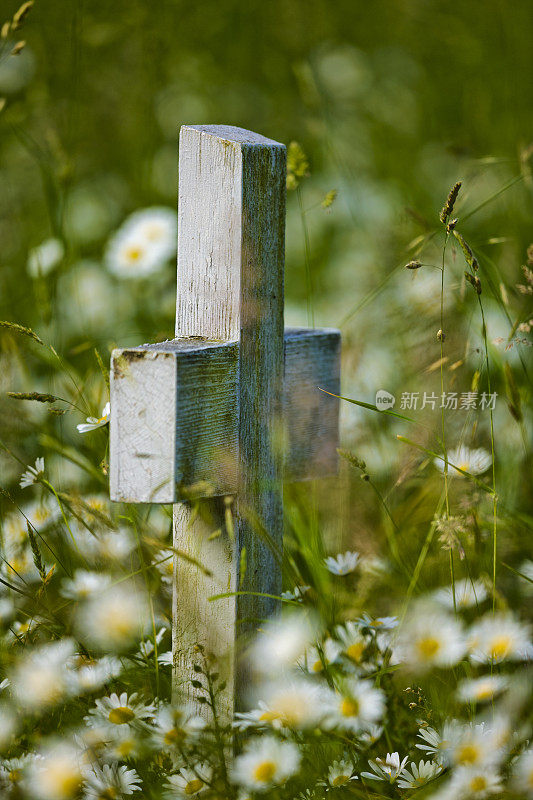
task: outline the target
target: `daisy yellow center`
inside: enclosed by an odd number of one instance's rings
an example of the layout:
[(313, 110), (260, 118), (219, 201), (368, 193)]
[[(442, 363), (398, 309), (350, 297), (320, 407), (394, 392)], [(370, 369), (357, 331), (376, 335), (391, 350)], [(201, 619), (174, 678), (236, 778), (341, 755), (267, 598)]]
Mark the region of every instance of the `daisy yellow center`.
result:
[(124, 724), (130, 722), (135, 716), (134, 712), (129, 707), (125, 706), (121, 706), (115, 708), (110, 711), (109, 716), (109, 721), (115, 724)]
[(167, 745), (172, 745), (177, 743), (184, 738), (184, 732), (180, 729), (176, 728), (172, 728), (165, 733), (164, 738), (164, 743)]
[(489, 699), (493, 696), (494, 692), (493, 688), (491, 684), (483, 684), (478, 687), (476, 694), (476, 699), (480, 700), (484, 700)]
[(460, 469), (464, 471), (469, 471), (470, 466), (469, 462), (465, 461), (464, 461), (457, 465), (459, 468)]
[(337, 787), (345, 784), (349, 781), (350, 777), (349, 775), (339, 775), (332, 780), (331, 784), (333, 787)]
[(287, 695), (277, 699), (271, 710), (274, 719), (279, 719), (289, 726), (294, 725), (298, 725), (306, 716), (308, 708), (308, 704), (302, 696), (297, 696)]
[(319, 659), (314, 663), (312, 667), (312, 671), (316, 673), (321, 672), (323, 669), (323, 664), (321, 660)]
[(352, 644), (347, 648), (346, 653), (350, 659), (356, 662), (360, 662), (365, 646), (364, 642), (358, 642)]
[(135, 746), (134, 740), (127, 740), (127, 739), (119, 743), (115, 751), (124, 759), (129, 758), (133, 751)]
[(53, 765), (46, 772), (45, 781), (48, 787), (53, 788), (55, 797), (60, 798), (69, 798), (74, 796), (78, 791), (81, 781), (81, 776), (76, 772), (64, 772), (64, 765)]
[(257, 765), (253, 772), (254, 780), (259, 783), (266, 783), (270, 782), (273, 778), (276, 772), (276, 764), (272, 761), (264, 761)]
[(479, 749), (475, 745), (471, 744), (465, 744), (460, 747), (457, 752), (457, 761), (462, 764), (473, 764), (477, 762), (479, 758)]
[(116, 800), (117, 796), (117, 790), (112, 787), (108, 787), (101, 792), (98, 796), (98, 800)]
[(19, 769), (14, 769), (9, 772), (8, 778), (12, 783), (16, 783), (20, 781), (21, 775), (21, 770)]
[(440, 644), (439, 640), (433, 637), (429, 636), (419, 640), (417, 644), (418, 649), (422, 657), (426, 659), (429, 659), (435, 656), (438, 652), (440, 648)]
[(192, 795), (196, 793), (201, 790), (204, 785), (202, 779), (196, 778), (187, 783), (184, 789), (184, 793), (187, 795)]
[(107, 632), (113, 637), (117, 637), (119, 639), (130, 636), (131, 630), (131, 622), (129, 619), (116, 616), (108, 620), (106, 628)]
[(511, 638), (507, 635), (503, 635), (494, 639), (491, 645), (490, 650), (490, 654), (493, 659), (501, 659), (506, 657), (509, 652), (511, 648)]
[(126, 249), (125, 255), (128, 260), (134, 262), (138, 261), (142, 255), (142, 249), (137, 246), (131, 246)]
[(487, 782), (484, 776), (476, 775), (470, 782), (470, 788), (472, 792), (481, 792), (485, 790), (487, 786)]
[(342, 715), (348, 717), (356, 717), (359, 713), (360, 709), (360, 705), (357, 699), (349, 698), (343, 698), (340, 708)]

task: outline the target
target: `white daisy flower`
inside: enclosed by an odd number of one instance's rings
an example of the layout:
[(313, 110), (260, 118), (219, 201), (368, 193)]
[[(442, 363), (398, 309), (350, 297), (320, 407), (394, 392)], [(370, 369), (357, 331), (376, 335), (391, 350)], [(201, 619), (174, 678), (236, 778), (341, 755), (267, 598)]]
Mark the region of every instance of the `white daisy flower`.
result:
[(68, 638), (56, 642), (48, 643), (29, 651), (25, 650), (11, 677), (11, 686), (13, 694), (20, 705), (27, 710), (38, 711), (55, 705), (73, 690), (71, 674), (66, 662), (74, 654), (74, 642)]
[(401, 773), (400, 777), (397, 782), (398, 788), (413, 789), (421, 787), (438, 775), (442, 770), (442, 765), (436, 762), (420, 760), (418, 767), (415, 762), (411, 762), (410, 767), (410, 771), (405, 767)]
[(84, 792), (84, 800), (102, 800), (102, 798), (114, 798), (118, 799), (141, 790), (141, 779), (135, 770), (114, 764), (110, 765), (106, 764), (101, 767), (94, 764), (85, 775), (86, 782)]
[(370, 724), (358, 735), (359, 741), (367, 747), (369, 747), (376, 743), (381, 737), (384, 730), (383, 726), (375, 724)]
[(393, 784), (401, 774), (408, 759), (407, 755), (401, 762), (398, 752), (387, 753), (385, 760), (378, 758), (367, 761), (374, 772), (362, 772), (361, 776), (369, 779), (387, 782)]
[(457, 694), (460, 701), (465, 703), (478, 702), (485, 702), (491, 700), (505, 689), (508, 684), (507, 680), (502, 676), (492, 675), (488, 675), (475, 679), (471, 679), (463, 680), (459, 686)]
[(324, 665), (328, 666), (336, 661), (342, 650), (340, 644), (332, 639), (328, 638), (322, 644), (320, 648), (314, 647), (307, 651), (305, 659), (302, 661), (302, 665), (311, 673), (319, 673), (323, 671)]
[(441, 733), (431, 727), (420, 728), (418, 736), (423, 740), (424, 744), (416, 744), (417, 748), (424, 751), (429, 755), (434, 755), (439, 762), (447, 765), (451, 763), (451, 757), (452, 751), (457, 742), (459, 742), (463, 731), (463, 724), (455, 719), (450, 719), (445, 722)]
[(281, 596), (283, 600), (290, 601), (294, 601), (303, 602), (304, 596), (309, 590), (311, 587), (308, 585), (303, 585), (299, 586), (295, 586), (293, 590), (289, 591), (282, 592)]
[(49, 742), (38, 758), (31, 762), (28, 779), (31, 796), (43, 800), (69, 800), (78, 796), (79, 790), (83, 780), (80, 751), (73, 745), (65, 741)]
[(49, 238), (37, 247), (33, 248), (29, 253), (27, 265), (28, 274), (33, 278), (42, 277), (47, 275), (54, 270), (64, 257), (64, 247), (61, 241), (55, 238)]
[(148, 609), (144, 596), (132, 587), (124, 584), (118, 584), (96, 595), (92, 595), (76, 609), (76, 625), (81, 637), (96, 646), (105, 650), (119, 650), (128, 647), (142, 632), (148, 619)]
[(530, 626), (521, 623), (509, 614), (500, 613), (495, 615), (487, 614), (471, 627), (468, 636), (468, 643), (472, 660), (484, 663), (500, 663), (507, 660), (524, 660), (533, 658), (533, 649), (530, 639)]
[(460, 661), (466, 651), (466, 645), (462, 627), (458, 621), (438, 609), (424, 604), (419, 606), (407, 620), (401, 629), (393, 650), (394, 657), (410, 669), (416, 672), (422, 672), (435, 667), (450, 667)]
[(378, 633), (382, 631), (390, 631), (394, 629), (398, 626), (398, 617), (394, 616), (389, 616), (374, 618), (365, 612), (355, 621), (363, 628), (368, 628), (370, 631)]
[(183, 708), (162, 704), (157, 709), (152, 732), (152, 740), (156, 748), (166, 750), (171, 752), (182, 747), (184, 742), (197, 736), (206, 726), (205, 720), (197, 715), (192, 708)]
[(17, 583), (19, 579), (27, 583), (40, 580), (40, 575), (35, 565), (33, 553), (29, 544), (23, 547), (10, 547), (6, 549), (3, 555), (3, 562), (1, 566), (1, 572), (10, 582)]
[(466, 797), (470, 800), (482, 800), (492, 794), (498, 794), (502, 792), (503, 788), (502, 782), (500, 776), (490, 768), (485, 767), (481, 768), (459, 767), (454, 771), (451, 779), (445, 788), (440, 793), (446, 798), (461, 800)]
[(300, 754), (296, 745), (289, 742), (283, 742), (271, 737), (262, 737), (251, 740), (247, 745), (244, 752), (235, 759), (232, 776), (232, 780), (239, 785), (254, 792), (263, 792), (274, 786), (282, 785), (286, 780), (297, 772), (300, 764)]
[(167, 207), (152, 207), (132, 213), (122, 226), (122, 230), (133, 238), (147, 243), (158, 253), (159, 259), (163, 262), (174, 256), (177, 248), (177, 214), (175, 210)]
[[(448, 451), (449, 472), (455, 467), (474, 476), (482, 474), (492, 465), (492, 456), (485, 449), (481, 448), (471, 449), (462, 445), (457, 448)], [(435, 466), (443, 473), (445, 464), (444, 457), (434, 459)], [(466, 477), (456, 469), (452, 473), (461, 477)]]
[(28, 466), (27, 470), (22, 475), (19, 484), (21, 488), (25, 488), (37, 482), (44, 474), (45, 463), (44, 458), (40, 457), (35, 460), (35, 466)]
[[(140, 645), (139, 650), (136, 655), (140, 658), (145, 659), (149, 658), (154, 651), (155, 648), (154, 643), (152, 638), (148, 638), (145, 640), (141, 641)], [(164, 626), (156, 633), (155, 640), (156, 644), (159, 645), (168, 629)]]
[(501, 719), (496, 719), (494, 724), (489, 727), (486, 723), (470, 724), (464, 724), (461, 728), (456, 730), (456, 736), (448, 751), (450, 760), (455, 765), (459, 767), (477, 768), (483, 765), (494, 765), (500, 761), (504, 753), (504, 747), (509, 737), (508, 725)]
[[(482, 604), (487, 597), (487, 591), (483, 583), (478, 580), (472, 580), (468, 578), (455, 582), (455, 593), (453, 586), (444, 587), (436, 590), (433, 596), (436, 602), (444, 606), (450, 610), (458, 609), (466, 609)], [(454, 604), (454, 592), (455, 594), (455, 607)]]
[(115, 730), (107, 729), (105, 733), (105, 744), (103, 756), (107, 762), (128, 761), (142, 757), (145, 753), (146, 747), (146, 741), (144, 732), (136, 731), (126, 724), (122, 726), (117, 726)]
[(105, 696), (95, 701), (95, 706), (89, 710), (89, 715), (84, 718), (87, 725), (104, 725), (110, 728), (115, 726), (130, 725), (152, 718), (155, 712), (154, 706), (138, 700), (138, 693), (128, 695), (125, 691), (119, 695), (113, 693), (109, 696)]
[(181, 798), (195, 797), (204, 793), (211, 778), (212, 768), (206, 764), (199, 764), (194, 769), (182, 768), (177, 774), (169, 776), (165, 796), (170, 800), (178, 800)]
[(284, 727), (295, 729), (299, 729), (316, 726), (323, 715), (324, 702), (327, 696), (325, 688), (309, 680), (294, 677), (289, 680), (284, 677), (280, 681), (262, 688), (262, 700), (266, 708), (259, 717), (259, 722), (266, 722), (277, 728)]
[(100, 659), (95, 660), (89, 659), (82, 655), (78, 654), (71, 661), (71, 665), (73, 672), (79, 691), (90, 692), (99, 688), (112, 679), (118, 677), (122, 671), (122, 664), (119, 659), (113, 656), (105, 656)]
[(173, 586), (174, 566), (174, 552), (170, 549), (164, 549), (157, 553), (156, 568), (160, 575), (162, 582), (168, 586)]
[(299, 658), (302, 657), (307, 647), (311, 645), (317, 634), (307, 616), (302, 613), (293, 613), (280, 620), (270, 620), (264, 627), (261, 634), (256, 639), (250, 650), (250, 659), (255, 670), (268, 675), (276, 673), (282, 668), (294, 666)]
[(362, 633), (360, 626), (357, 622), (349, 621), (339, 627), (338, 625), (335, 631), (336, 636), (341, 643), (342, 653), (354, 664), (359, 666), (363, 661), (365, 651), (370, 642), (370, 638)]
[(358, 779), (357, 776), (353, 775), (354, 769), (352, 762), (343, 759), (334, 761), (328, 769), (327, 781), (327, 785), (333, 788), (337, 788), (345, 785), (350, 782)]
[(172, 651), (167, 651), (158, 655), (158, 663), (162, 666), (173, 666), (173, 655)]
[(513, 785), (516, 790), (525, 794), (529, 797), (533, 797), (533, 750), (530, 749), (523, 752), (519, 757), (513, 766), (512, 774), (513, 778)]
[(355, 571), (360, 559), (358, 552), (348, 551), (342, 554), (339, 554), (335, 557), (327, 557), (324, 562), (327, 569), (333, 574), (340, 576), (344, 576)]
[(26, 773), (29, 766), (35, 759), (34, 754), (27, 754), (20, 757), (9, 759), (0, 763), (0, 788), (6, 797), (18, 798), (24, 795), (24, 791), (26, 782)]
[(111, 579), (107, 574), (78, 569), (74, 573), (72, 578), (67, 578), (63, 579), (61, 584), (60, 593), (63, 597), (79, 600), (85, 599), (91, 595), (102, 591), (108, 587)]
[(108, 401), (102, 410), (100, 418), (90, 417), (86, 418), (86, 423), (81, 423), (76, 426), (79, 433), (84, 433), (89, 432), (104, 426), (109, 422), (110, 416), (110, 404)]
[(351, 677), (345, 681), (338, 691), (327, 689), (325, 695), (323, 708), (325, 715), (324, 723), (326, 727), (346, 729), (358, 732), (377, 722), (383, 716), (385, 701), (385, 697), (382, 691), (373, 687), (370, 681), (361, 681)]
[(101, 530), (94, 533), (84, 527), (71, 525), (79, 549), (86, 559), (94, 564), (98, 564), (105, 568), (112, 562), (122, 563), (135, 547), (135, 541), (129, 528), (122, 527), (117, 530)]

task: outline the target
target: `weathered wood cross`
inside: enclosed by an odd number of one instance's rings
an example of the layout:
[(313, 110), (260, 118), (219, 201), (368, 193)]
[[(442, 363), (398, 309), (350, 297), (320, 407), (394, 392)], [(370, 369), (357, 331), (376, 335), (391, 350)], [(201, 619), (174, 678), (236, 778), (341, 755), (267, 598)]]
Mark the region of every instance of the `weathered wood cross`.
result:
[[(236, 635), (250, 631), (278, 609), (281, 591), (282, 513), (282, 480), (297, 481), (335, 474), (337, 467), (338, 403), (317, 387), (339, 394), (340, 333), (332, 329), (283, 329), (283, 297), (286, 151), (283, 145), (246, 130), (227, 126), (183, 126), (180, 133), (179, 174), (176, 339), (112, 352), (110, 459), (111, 500), (134, 503), (174, 503), (174, 548), (186, 556), (175, 558), (173, 621), (174, 683), (194, 699), (194, 648), (199, 642), (225, 665), (228, 681), (222, 702), (228, 714), (240, 697), (247, 675), (237, 656)], [(207, 496), (202, 513), (193, 513), (190, 494)], [(233, 523), (213, 538), (220, 512), (222, 521), (231, 511)], [(231, 595), (215, 601), (209, 599), (218, 594)]]

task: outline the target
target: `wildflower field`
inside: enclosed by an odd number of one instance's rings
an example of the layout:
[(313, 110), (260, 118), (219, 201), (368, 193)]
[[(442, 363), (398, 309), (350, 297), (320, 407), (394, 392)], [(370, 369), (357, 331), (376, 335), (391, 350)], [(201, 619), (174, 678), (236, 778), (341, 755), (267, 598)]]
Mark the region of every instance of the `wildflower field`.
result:
[[(533, 507), (531, 499), (533, 264), (532, 4), (466, 1), (456, 9), (432, 0), (308, 0), (180, 3), (114, 2), (2, 1), (0, 21), (0, 800), (95, 800), (201, 798), (205, 800), (296, 800), (406, 798), (449, 800), (533, 797), (532, 690)], [(172, 506), (112, 503), (109, 498), (109, 364), (112, 349), (173, 338), (176, 302), (177, 150), (180, 124), (236, 124), (288, 144), (285, 325), (340, 328), (342, 338), (341, 420), (338, 475), (285, 486), (282, 615), (258, 622), (256, 635), (240, 647), (251, 678), (233, 716), (223, 708), (224, 666), (198, 647), (194, 703), (173, 683), (172, 606), (175, 560), (185, 557), (172, 546)], [(227, 497), (224, 527), (209, 531), (213, 539), (232, 536), (232, 498)], [(201, 516), (209, 501), (190, 500), (193, 513)]]

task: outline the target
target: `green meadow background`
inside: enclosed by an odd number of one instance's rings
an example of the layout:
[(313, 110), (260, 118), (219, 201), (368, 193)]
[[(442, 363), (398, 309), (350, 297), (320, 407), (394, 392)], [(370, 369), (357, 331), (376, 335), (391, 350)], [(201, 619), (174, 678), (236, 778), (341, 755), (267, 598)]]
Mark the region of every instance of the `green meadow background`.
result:
[[(309, 161), (309, 174), (288, 197), (286, 257), (286, 323), (341, 327), (344, 342), (343, 394), (372, 404), (378, 388), (395, 393), (398, 408), (402, 392), (439, 392), (440, 271), (443, 236), (438, 214), (454, 181), (464, 181), (456, 208), (460, 229), (479, 257), (493, 392), (497, 391), (495, 438), (502, 533), (502, 558), (518, 567), (525, 556), (530, 525), (530, 427), (525, 414), (530, 401), (531, 351), (515, 325), (531, 318), (530, 297), (520, 293), (527, 248), (533, 239), (532, 213), (533, 97), (533, 3), (492, 0), (451, 4), (428, 0), (271, 0), (178, 2), (137, 0), (37, 0), (19, 35), (27, 44), (18, 56), (8, 56), (16, 37), (4, 42), (0, 67), (0, 96), (6, 99), (0, 118), (0, 318), (30, 326), (63, 357), (63, 367), (38, 345), (6, 328), (0, 330), (0, 436), (5, 446), (26, 464), (43, 454), (57, 487), (86, 492), (97, 487), (87, 462), (106, 475), (108, 452), (103, 432), (80, 437), (75, 428), (85, 415), (72, 410), (58, 417), (44, 405), (8, 399), (6, 391), (47, 391), (78, 402), (87, 414), (101, 411), (108, 392), (95, 352), (107, 365), (111, 348), (172, 337), (175, 299), (175, 264), (146, 280), (118, 280), (109, 274), (102, 259), (106, 243), (129, 213), (143, 207), (176, 204), (178, 129), (183, 123), (220, 123), (246, 127), (283, 142), (299, 141)], [(331, 546), (380, 553), (391, 525), (379, 496), (385, 499), (396, 520), (402, 557), (412, 571), (443, 485), (430, 454), (397, 441), (398, 432), (435, 452), (441, 413), (427, 408), (415, 413), (433, 432), (343, 402), (342, 445), (364, 459), (377, 491), (361, 482), (357, 472), (344, 463), (339, 478), (318, 489), (317, 509)], [(462, 255), (451, 245), (447, 248), (444, 299), (446, 342), (445, 389), (460, 392), (488, 389), (480, 312), (476, 296), (464, 279)], [(492, 505), (469, 484), (454, 480), (455, 511), (477, 518), (479, 569), (492, 573), (490, 537)], [(460, 442), (491, 451), (488, 412), (459, 410), (446, 415), (448, 448)], [(26, 268), (29, 251), (51, 236), (64, 241), (66, 257), (45, 280), (31, 279)], [(21, 466), (5, 449), (0, 457), (2, 487), (16, 495)], [(435, 550), (435, 570), (420, 580), (433, 587), (436, 575), (447, 581), (448, 561)], [(414, 256), (429, 265), (414, 273), (402, 268)], [(501, 566), (503, 588), (513, 592), (513, 574)], [(8, 19), (19, 4), (2, 0), (1, 17)], [(329, 210), (320, 203), (331, 189), (339, 193)]]

